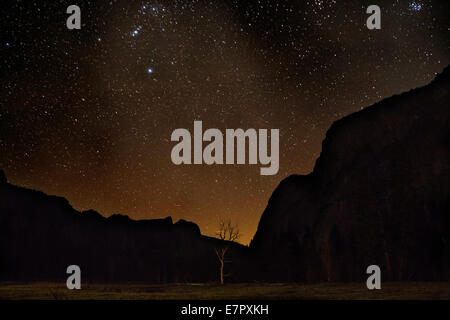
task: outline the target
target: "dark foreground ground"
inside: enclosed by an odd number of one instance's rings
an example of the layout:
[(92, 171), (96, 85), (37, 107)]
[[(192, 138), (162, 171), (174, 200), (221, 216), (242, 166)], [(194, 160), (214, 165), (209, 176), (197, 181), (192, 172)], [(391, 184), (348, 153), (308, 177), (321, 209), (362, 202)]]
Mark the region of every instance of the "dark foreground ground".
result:
[(128, 300), (139, 300), (143, 299), (158, 300), (235, 299), (304, 299), (308, 300), (323, 299), (331, 300), (341, 299), (437, 299), (450, 300), (450, 282), (443, 283), (425, 282), (410, 282), (406, 283), (384, 283), (381, 290), (368, 291), (364, 283), (340, 284), (316, 284), (312, 285), (280, 284), (229, 284), (224, 286), (203, 284), (142, 285), (138, 284), (122, 284), (118, 285), (96, 284), (83, 284), (81, 290), (67, 290), (65, 284), (53, 283), (34, 283), (30, 284), (0, 283), (0, 299), (49, 299), (64, 300), (68, 299), (107, 300), (123, 299)]

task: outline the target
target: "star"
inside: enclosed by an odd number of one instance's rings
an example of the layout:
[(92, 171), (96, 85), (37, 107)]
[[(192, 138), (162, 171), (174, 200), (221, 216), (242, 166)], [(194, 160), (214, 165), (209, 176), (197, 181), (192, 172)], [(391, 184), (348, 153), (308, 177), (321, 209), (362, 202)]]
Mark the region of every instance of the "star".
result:
[(153, 74), (153, 69), (152, 68), (148, 68), (147, 71), (147, 73), (151, 74), (152, 72)]
[(142, 26), (141, 25), (136, 28), (136, 29), (131, 32), (131, 34), (133, 37), (137, 36), (142, 29)]
[(421, 3), (414, 1), (409, 4), (409, 9), (412, 11), (420, 11), (422, 9), (423, 5)]

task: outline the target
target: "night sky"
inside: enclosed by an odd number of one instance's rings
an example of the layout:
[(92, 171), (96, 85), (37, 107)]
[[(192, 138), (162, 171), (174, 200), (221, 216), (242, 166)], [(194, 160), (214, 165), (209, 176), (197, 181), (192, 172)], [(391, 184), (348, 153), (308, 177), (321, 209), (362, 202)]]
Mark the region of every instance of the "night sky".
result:
[[(321, 141), (332, 122), (387, 97), (427, 84), (450, 62), (449, 0), (385, 1), (226, 1), (73, 1), (18, 1), (3, 5), (1, 24), (0, 149), (0, 165), (11, 183), (66, 197), (77, 210), (94, 209), (106, 216), (116, 213), (126, 214), (135, 219), (151, 219), (172, 216), (175, 221), (181, 218), (196, 222), (204, 235), (214, 235), (220, 218), (230, 218), (239, 224), (242, 233), (241, 242), (248, 243), (271, 194), (281, 180), (291, 174), (310, 173), (321, 150)], [(193, 132), (193, 120), (202, 120), (204, 128), (280, 129), (280, 171), (274, 176), (260, 176), (259, 165), (173, 165), (170, 156), (174, 143), (170, 141), (172, 130), (185, 128)], [(82, 30), (68, 30), (66, 9), (71, 3), (81, 7)], [(381, 6), (381, 30), (368, 30), (366, 9), (371, 3)]]

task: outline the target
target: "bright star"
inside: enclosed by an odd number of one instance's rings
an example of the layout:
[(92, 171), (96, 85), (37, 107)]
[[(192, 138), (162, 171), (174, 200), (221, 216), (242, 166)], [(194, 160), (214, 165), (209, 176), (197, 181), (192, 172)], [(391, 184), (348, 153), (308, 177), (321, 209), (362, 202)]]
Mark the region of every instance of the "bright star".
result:
[(412, 11), (420, 11), (422, 9), (423, 5), (421, 3), (414, 1), (409, 4), (409, 9)]
[(138, 35), (142, 28), (141, 24), (140, 26), (139, 26), (133, 31), (132, 31), (131, 35), (134, 37)]
[(147, 72), (150, 74), (151, 73), (153, 73), (153, 69), (152, 68), (148, 68)]

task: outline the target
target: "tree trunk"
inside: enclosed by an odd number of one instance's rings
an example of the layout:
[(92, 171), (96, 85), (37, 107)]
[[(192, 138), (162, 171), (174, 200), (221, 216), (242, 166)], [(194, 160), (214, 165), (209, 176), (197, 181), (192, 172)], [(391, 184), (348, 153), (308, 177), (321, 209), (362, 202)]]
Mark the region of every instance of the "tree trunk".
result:
[(222, 286), (224, 283), (224, 265), (223, 258), (220, 262), (220, 282)]

